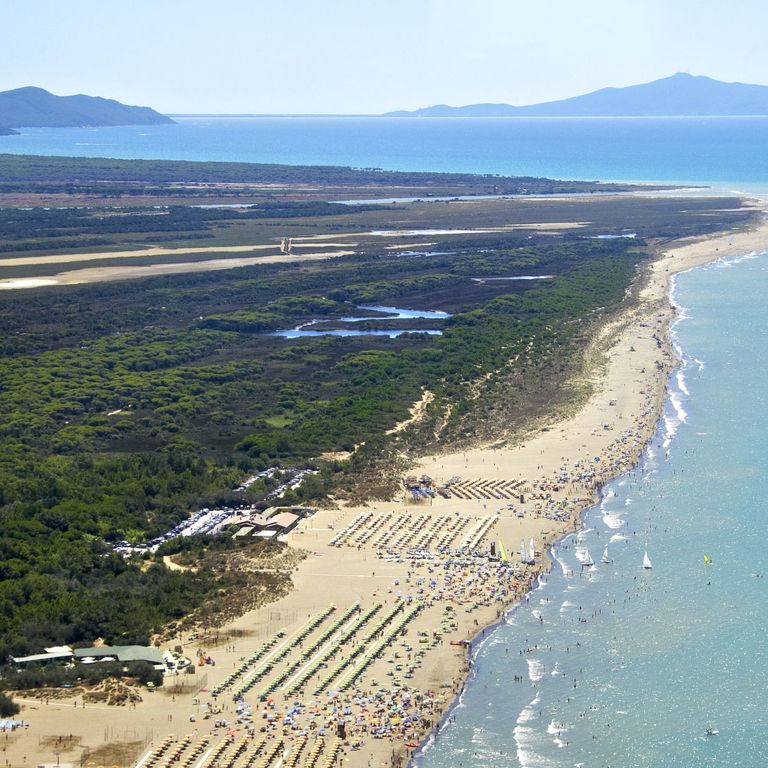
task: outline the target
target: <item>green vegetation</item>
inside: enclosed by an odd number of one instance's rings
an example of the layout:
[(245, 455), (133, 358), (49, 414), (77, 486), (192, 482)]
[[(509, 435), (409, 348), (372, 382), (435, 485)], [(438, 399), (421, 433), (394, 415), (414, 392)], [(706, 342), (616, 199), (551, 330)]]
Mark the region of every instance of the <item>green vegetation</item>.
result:
[(69, 96), (57, 96), (41, 88), (31, 86), (0, 92), (0, 124), (9, 127), (61, 127), (142, 125), (174, 123), (171, 119), (147, 107), (128, 106), (114, 100), (88, 96), (81, 94)]
[(149, 683), (158, 687), (163, 685), (163, 671), (154, 669), (153, 665), (146, 662), (130, 662), (126, 664), (119, 662), (107, 662), (90, 665), (79, 664), (70, 667), (59, 664), (48, 666), (39, 665), (33, 667), (15, 670), (4, 675), (3, 684), (8, 690), (24, 690), (43, 687), (56, 687), (82, 685), (92, 686), (108, 678), (118, 678), (129, 677), (145, 687)]
[[(644, 239), (593, 239), (594, 234), (631, 228), (639, 233), (694, 234), (746, 219), (737, 201), (632, 200), (533, 208), (453, 207), (398, 209), (396, 216), (448, 216), (455, 226), (491, 226), (502, 220), (593, 221), (593, 226), (559, 235), (536, 235), (531, 230), (439, 238), (432, 254), (410, 255), (369, 240), (355, 255), (319, 262), (262, 265), (224, 271), (0, 294), (0, 513), (4, 533), (0, 543), (0, 657), (35, 652), (46, 645), (87, 642), (100, 635), (112, 644), (147, 643), (151, 635), (195, 612), (216, 622), (215, 604), (246, 606), (278, 596), (289, 588), (289, 578), (226, 564), (265, 555), (227, 538), (169, 543), (154, 558), (126, 560), (112, 551), (112, 542), (153, 539), (200, 507), (262, 500), (275, 480), (256, 483), (245, 493), (232, 490), (248, 473), (272, 466), (317, 466), (322, 470), (284, 498), (285, 503), (322, 497), (326, 493), (357, 495), (387, 491), (395, 447), (423, 451), (439, 430), (441, 445), (461, 444), (514, 431), (567, 397), (569, 381), (595, 328), (624, 305), (647, 252)], [(452, 312), (439, 337), (421, 335), (414, 320), (374, 320), (367, 324), (416, 330), (400, 338), (366, 337), (283, 340), (265, 332), (318, 319), (323, 327), (339, 327), (359, 302)], [(137, 210), (135, 222), (108, 209), (53, 213), (48, 221), (56, 237), (104, 236), (145, 226), (151, 211)], [(154, 216), (185, 238), (219, 226), (221, 211), (167, 209)], [(0, 212), (7, 240), (24, 239), (50, 212)], [(426, 387), (436, 396), (421, 427), (387, 438), (385, 431), (405, 418)], [(169, 570), (161, 556), (190, 549), (213, 552), (196, 571)], [(552, 275), (541, 281), (477, 281), (478, 277)], [(321, 462), (321, 453), (352, 451), (349, 461)], [(350, 218), (383, 215), (374, 208), (346, 214)], [(323, 218), (322, 204), (311, 203), (311, 221)], [(301, 210), (281, 203), (280, 217)], [(125, 177), (132, 166), (115, 163)]]
[[(424, 386), (438, 391), (438, 403), (454, 402), (457, 416), (447, 434), (460, 439), (475, 407), (470, 388), (480, 379), (504, 389), (510, 427), (533, 414), (526, 391), (553, 397), (588, 337), (590, 326), (620, 305), (639, 257), (629, 240), (514, 246), (489, 252), (407, 259), (380, 255), (368, 260), (340, 259), (321, 268), (277, 266), (119, 284), (5, 295), (0, 300), (5, 355), (0, 361), (0, 406), (6, 416), (0, 428), (0, 496), (5, 534), (0, 545), (0, 609), (5, 617), (2, 647), (5, 652), (35, 650), (44, 645), (104, 636), (111, 642), (147, 642), (148, 633), (200, 605), (215, 588), (234, 588), (239, 574), (178, 573), (155, 563), (145, 570), (110, 552), (109, 541), (146, 539), (163, 532), (197, 508), (240, 498), (231, 490), (247, 472), (278, 462), (305, 463), (326, 451), (349, 450), (366, 441), (350, 467), (330, 466), (298, 495), (324, 492), (332, 483), (347, 484), (381, 445), (375, 437), (404, 417)], [(441, 290), (455, 315), (445, 323), (444, 337), (281, 340), (257, 333), (268, 328), (349, 314), (349, 301), (372, 300), (409, 306), (430, 305)], [(558, 276), (541, 284), (473, 283), (468, 274), (512, 274), (530, 270)], [(227, 307), (231, 310), (208, 315), (209, 309)]]
[(13, 717), (20, 712), (20, 706), (14, 702), (12, 698), (0, 690), (0, 717), (7, 718)]
[(271, 197), (288, 187), (303, 185), (322, 185), (320, 196), (326, 196), (330, 187), (368, 188), (368, 197), (376, 196), (376, 189), (397, 188), (400, 196), (408, 195), (409, 187), (428, 195), (431, 188), (437, 194), (480, 194), (490, 192), (500, 194), (555, 194), (571, 192), (618, 191), (633, 189), (633, 185), (595, 182), (567, 181), (530, 177), (505, 177), (490, 175), (388, 171), (376, 168), (359, 169), (337, 166), (300, 166), (246, 163), (152, 160), (124, 160), (101, 158), (47, 157), (0, 154), (0, 192), (62, 192), (70, 194), (90, 193), (104, 196), (125, 195), (167, 195), (170, 191), (177, 197), (203, 197), (211, 194), (211, 185), (241, 185), (239, 190), (228, 190), (226, 194), (253, 194), (254, 190), (245, 187), (256, 185), (274, 185), (272, 191), (256, 190)]

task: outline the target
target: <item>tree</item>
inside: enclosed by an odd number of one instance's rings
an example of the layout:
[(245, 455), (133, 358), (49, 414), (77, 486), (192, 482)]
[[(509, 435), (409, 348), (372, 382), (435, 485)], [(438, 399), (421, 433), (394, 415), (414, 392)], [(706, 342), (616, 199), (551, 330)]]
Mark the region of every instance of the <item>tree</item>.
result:
[(20, 709), (19, 705), (13, 701), (13, 699), (4, 692), (0, 692), (0, 717), (11, 717), (16, 715), (19, 713)]

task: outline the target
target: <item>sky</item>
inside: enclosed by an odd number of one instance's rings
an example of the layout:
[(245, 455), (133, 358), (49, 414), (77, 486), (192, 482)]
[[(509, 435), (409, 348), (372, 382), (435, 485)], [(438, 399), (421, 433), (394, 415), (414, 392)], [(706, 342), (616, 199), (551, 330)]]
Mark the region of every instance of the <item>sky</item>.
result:
[(500, 102), (519, 105), (559, 99), (606, 87), (643, 83), (682, 71), (728, 81), (768, 84), (768, 0), (435, 0), (101, 0), (0, 0), (0, 91), (33, 84), (61, 95), (85, 93), (153, 107), (164, 113), (375, 114), (396, 109), (413, 109), (440, 103), (455, 105), (483, 102)]

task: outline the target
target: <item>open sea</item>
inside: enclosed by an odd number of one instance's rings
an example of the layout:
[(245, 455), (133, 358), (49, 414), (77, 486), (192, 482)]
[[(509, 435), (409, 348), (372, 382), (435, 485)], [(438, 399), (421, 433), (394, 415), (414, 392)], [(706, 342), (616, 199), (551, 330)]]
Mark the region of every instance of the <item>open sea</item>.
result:
[[(638, 468), (607, 485), (602, 503), (586, 512), (583, 530), (559, 544), (555, 569), (518, 609), (476, 646), (471, 678), (451, 715), (415, 762), (422, 768), (682, 768), (708, 766), (755, 768), (768, 760), (768, 302), (768, 253), (754, 253), (708, 265), (676, 277), (673, 293), (681, 311), (673, 333), (683, 365), (671, 375), (665, 415)], [(465, 171), (574, 178), (709, 183), (723, 190), (768, 194), (768, 119), (526, 120), (222, 119), (194, 118), (166, 127), (30, 130), (18, 137), (0, 137), (0, 152), (353, 165), (391, 169)], [(586, 547), (598, 565), (582, 570), (577, 554)], [(640, 566), (646, 547), (654, 567), (649, 572)], [(611, 564), (599, 562), (607, 545)]]
[(129, 158), (205, 160), (337, 165), (394, 170), (446, 171), (541, 176), (569, 179), (631, 180), (704, 183), (737, 190), (746, 182), (768, 186), (768, 117), (724, 118), (611, 119), (593, 118), (550, 119), (532, 118), (262, 118), (177, 118), (176, 125), (95, 128), (23, 129), (21, 136), (0, 137), (0, 152)]

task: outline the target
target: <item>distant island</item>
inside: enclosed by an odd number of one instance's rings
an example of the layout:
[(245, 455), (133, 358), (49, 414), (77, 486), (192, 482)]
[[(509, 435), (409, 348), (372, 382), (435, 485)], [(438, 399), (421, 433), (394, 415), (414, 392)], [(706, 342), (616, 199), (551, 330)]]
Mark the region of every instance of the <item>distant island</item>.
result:
[(386, 117), (618, 117), (751, 116), (768, 115), (768, 86), (723, 82), (707, 77), (678, 73), (672, 76), (648, 83), (620, 88), (604, 88), (590, 93), (561, 100), (524, 106), (514, 106), (506, 104), (475, 104), (459, 107), (437, 105), (412, 111), (398, 111), (387, 113)]
[(80, 94), (69, 96), (57, 96), (41, 88), (33, 87), (24, 87), (0, 93), (0, 136), (17, 133), (14, 129), (24, 127), (78, 127), (167, 124), (175, 121), (147, 107), (125, 105), (114, 100)]

